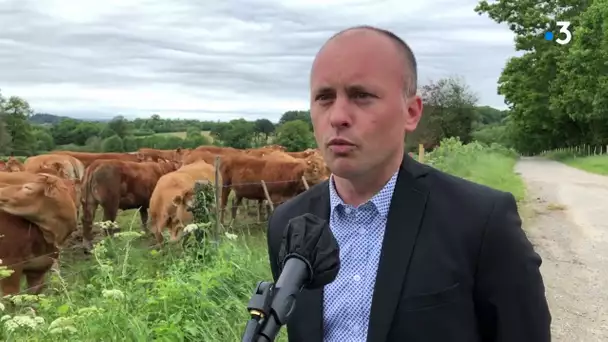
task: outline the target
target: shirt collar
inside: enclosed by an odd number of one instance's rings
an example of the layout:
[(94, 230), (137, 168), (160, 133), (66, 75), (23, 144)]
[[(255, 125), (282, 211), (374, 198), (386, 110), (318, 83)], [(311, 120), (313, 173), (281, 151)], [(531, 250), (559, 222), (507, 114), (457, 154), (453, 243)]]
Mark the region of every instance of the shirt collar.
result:
[[(380, 191), (373, 196), (370, 200), (365, 203), (361, 205), (371, 202), (373, 203), (380, 214), (385, 218), (387, 217), (390, 205), (396, 182), (398, 175), (399, 170), (397, 170), (390, 179)], [(329, 183), (330, 201), (330, 211), (332, 212), (339, 206), (344, 206), (346, 205), (337, 192), (335, 188), (334, 180), (334, 176), (335, 175), (331, 174)], [(390, 200), (381, 200), (386, 198)]]

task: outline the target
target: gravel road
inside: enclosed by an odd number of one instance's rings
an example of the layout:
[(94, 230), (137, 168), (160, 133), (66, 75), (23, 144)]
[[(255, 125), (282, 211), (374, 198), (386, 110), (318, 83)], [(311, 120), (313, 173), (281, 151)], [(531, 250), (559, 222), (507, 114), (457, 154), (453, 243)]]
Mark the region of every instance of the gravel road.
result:
[(592, 174), (552, 161), (539, 158), (522, 158), (516, 167), (516, 171), (523, 177), (528, 189), (528, 201), (527, 210), (531, 210), (530, 218), (525, 220), (525, 229), (530, 239), (543, 259), (541, 270), (543, 275), (552, 316), (552, 340), (560, 342), (585, 342), (608, 341), (608, 177)]

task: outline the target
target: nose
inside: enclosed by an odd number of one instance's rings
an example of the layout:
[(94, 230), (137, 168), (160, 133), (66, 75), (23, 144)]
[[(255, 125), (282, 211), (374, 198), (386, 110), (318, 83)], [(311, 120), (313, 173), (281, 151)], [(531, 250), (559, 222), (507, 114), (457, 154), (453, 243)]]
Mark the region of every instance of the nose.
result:
[(342, 128), (348, 127), (352, 125), (352, 110), (349, 102), (346, 96), (341, 95), (337, 95), (336, 99), (330, 108), (329, 119), (332, 127), (337, 128)]

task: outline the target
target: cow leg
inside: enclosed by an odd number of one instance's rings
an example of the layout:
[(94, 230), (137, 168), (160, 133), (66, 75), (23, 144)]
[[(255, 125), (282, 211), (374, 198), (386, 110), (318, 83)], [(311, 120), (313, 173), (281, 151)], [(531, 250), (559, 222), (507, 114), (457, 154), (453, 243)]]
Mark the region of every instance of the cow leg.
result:
[(220, 223), (224, 225), (224, 215), (230, 192), (231, 188), (229, 187), (224, 187), (221, 192), (221, 204), (220, 219)]
[(45, 287), (45, 279), (48, 269), (43, 270), (31, 270), (23, 271), (26, 277), (28, 288), (28, 293), (34, 295), (40, 294)]
[(20, 266), (15, 268), (12, 268), (13, 272), (9, 277), (4, 278), (0, 279), (0, 284), (3, 296), (10, 295), (18, 294), (20, 289), (20, 281), (23, 274), (23, 270)]
[[(117, 215), (118, 211), (118, 205), (110, 204), (109, 205), (104, 203), (102, 206), (103, 207), (104, 215), (103, 220), (105, 221), (109, 221), (116, 222)], [(115, 230), (116, 229), (112, 229), (109, 233), (108, 235), (112, 236), (114, 234)], [(118, 227), (116, 230), (120, 231), (122, 227)]]
[(143, 233), (147, 233), (148, 229), (147, 230), (148, 214), (148, 209), (146, 208), (140, 208), (139, 212), (142, 225), (141, 224), (141, 229)]
[(257, 221), (260, 222), (261, 222), (261, 219), (264, 201), (262, 200), (258, 200), (257, 215)]
[(90, 200), (85, 203), (83, 203), (82, 222), (83, 246), (85, 253), (89, 253), (92, 249), (92, 242), (93, 238), (92, 233), (92, 226), (96, 211), (98, 205), (94, 201)]
[(235, 202), (232, 208), (232, 221), (235, 221), (238, 207), (242, 204), (243, 198), (235, 193), (235, 198), (234, 202)]

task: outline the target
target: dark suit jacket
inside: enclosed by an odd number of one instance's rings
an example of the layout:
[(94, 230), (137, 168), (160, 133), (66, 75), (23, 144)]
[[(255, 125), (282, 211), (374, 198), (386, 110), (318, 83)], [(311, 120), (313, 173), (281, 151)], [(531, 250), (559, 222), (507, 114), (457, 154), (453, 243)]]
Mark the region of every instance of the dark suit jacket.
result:
[[(511, 194), (499, 191), (452, 176), (420, 163), (405, 155), (399, 173), (389, 212), (373, 296), (367, 342), (474, 342), (478, 341), (515, 342), (550, 342), (550, 314), (546, 300), (543, 281), (539, 270), (541, 259), (522, 230), (515, 199)], [(284, 228), (291, 218), (306, 213), (312, 213), (329, 221), (329, 195), (328, 182), (323, 182), (277, 207), (269, 221), (268, 232), (268, 244), (270, 263), (274, 279), (278, 278), (278, 253)], [(321, 342), (323, 338), (322, 290), (305, 290), (298, 295), (295, 310), (287, 325), (289, 342)]]

